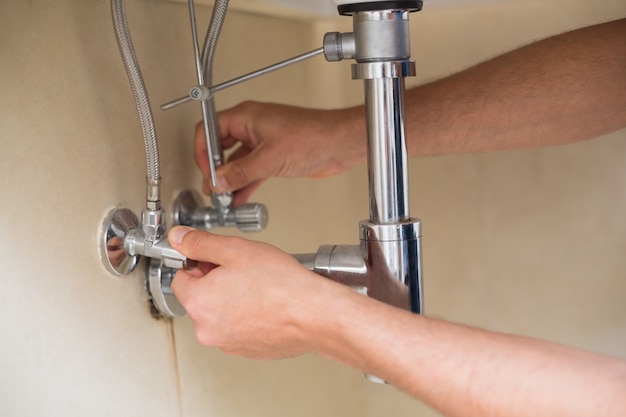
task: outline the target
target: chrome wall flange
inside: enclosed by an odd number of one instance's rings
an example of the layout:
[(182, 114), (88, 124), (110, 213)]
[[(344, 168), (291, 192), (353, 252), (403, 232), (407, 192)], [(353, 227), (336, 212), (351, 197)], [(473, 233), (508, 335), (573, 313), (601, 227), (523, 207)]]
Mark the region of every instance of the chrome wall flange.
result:
[(136, 255), (132, 256), (128, 255), (124, 247), (124, 238), (129, 229), (135, 229), (139, 227), (139, 222), (137, 217), (131, 210), (124, 208), (115, 208), (106, 214), (103, 224), (100, 246), (102, 262), (108, 272), (114, 275), (119, 276), (127, 275), (135, 269), (139, 262), (140, 256)]
[(179, 193), (174, 202), (172, 211), (173, 215), (173, 224), (178, 225), (189, 225), (193, 224), (194, 214), (198, 208), (203, 207), (203, 203), (202, 198), (199, 193), (193, 190), (184, 190)]
[(172, 281), (177, 270), (173, 268), (169, 268), (163, 265), (161, 260), (154, 258), (150, 258), (146, 270), (146, 288), (149, 300), (152, 304), (153, 310), (153, 315), (159, 316), (163, 318), (171, 318), (185, 316), (186, 312), (175, 296), (171, 288)]

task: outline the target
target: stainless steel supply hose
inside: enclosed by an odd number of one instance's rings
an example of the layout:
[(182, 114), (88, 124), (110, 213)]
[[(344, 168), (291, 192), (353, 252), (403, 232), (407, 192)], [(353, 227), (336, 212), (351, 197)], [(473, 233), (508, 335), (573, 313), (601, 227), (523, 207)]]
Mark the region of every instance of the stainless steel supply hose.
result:
[[(213, 85), (213, 65), (216, 47), (220, 36), (229, 3), (229, 0), (216, 0), (214, 4), (212, 15), (203, 46), (202, 59), (202, 67), (204, 75), (205, 86), (209, 88)], [(223, 155), (221, 145), (214, 97), (211, 95), (207, 101), (207, 107), (209, 119), (208, 128), (210, 137), (207, 141), (212, 147), (212, 152), (215, 168), (223, 164)]]
[(147, 93), (129, 33), (124, 0), (111, 0), (111, 8), (114, 27), (118, 45), (131, 87), (139, 115), (144, 140), (147, 168), (147, 201), (150, 210), (160, 209), (160, 172), (157, 140), (155, 126)]
[(204, 72), (204, 78), (209, 88), (213, 84), (212, 74), (212, 70), (215, 52), (216, 48), (225, 18), (229, 2), (229, 0), (216, 0), (214, 6), (210, 23), (205, 39), (202, 56), (202, 61)]

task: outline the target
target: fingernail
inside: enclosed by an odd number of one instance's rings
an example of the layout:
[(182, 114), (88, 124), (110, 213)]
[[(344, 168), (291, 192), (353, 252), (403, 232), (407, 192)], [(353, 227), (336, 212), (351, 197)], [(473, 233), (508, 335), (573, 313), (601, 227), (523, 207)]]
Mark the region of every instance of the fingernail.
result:
[(168, 239), (170, 243), (174, 245), (177, 245), (181, 244), (183, 239), (185, 235), (193, 229), (185, 226), (177, 226), (173, 228), (172, 228), (168, 234)]

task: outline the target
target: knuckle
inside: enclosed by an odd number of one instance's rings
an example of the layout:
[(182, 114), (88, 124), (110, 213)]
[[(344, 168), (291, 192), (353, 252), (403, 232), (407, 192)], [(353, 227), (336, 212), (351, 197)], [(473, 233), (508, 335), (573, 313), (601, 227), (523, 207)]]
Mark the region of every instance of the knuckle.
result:
[(204, 131), (203, 126), (204, 126), (202, 121), (199, 121), (195, 126), (195, 133), (196, 139), (199, 139), (204, 138)]
[(208, 346), (217, 346), (217, 342), (216, 342), (215, 338), (212, 337), (210, 332), (204, 329), (200, 329), (197, 325), (196, 327), (195, 334), (196, 339), (203, 345)]
[(187, 313), (192, 320), (196, 322), (200, 320), (203, 315), (203, 306), (197, 301), (192, 298), (187, 300), (183, 303), (182, 303)]
[(245, 100), (238, 105), (236, 106), (239, 110), (243, 112), (250, 111), (256, 108), (257, 104), (259, 104), (255, 101), (251, 100)]
[(240, 163), (234, 162), (231, 169), (231, 180), (229, 181), (231, 185), (238, 188), (249, 183), (249, 176), (244, 167)]

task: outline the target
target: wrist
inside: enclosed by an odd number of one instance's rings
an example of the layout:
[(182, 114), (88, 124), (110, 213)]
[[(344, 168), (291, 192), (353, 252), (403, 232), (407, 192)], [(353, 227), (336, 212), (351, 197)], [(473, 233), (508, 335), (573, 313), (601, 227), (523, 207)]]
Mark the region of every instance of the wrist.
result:
[(349, 306), (353, 295), (361, 296), (349, 288), (311, 272), (312, 276), (308, 277), (308, 285), (302, 286), (301, 291), (307, 294), (294, 304), (292, 319), (298, 331), (297, 336), (301, 345), (308, 352), (318, 354), (333, 359), (341, 361), (340, 357), (336, 354), (336, 348), (344, 343), (343, 336), (344, 321), (343, 317), (351, 315)]
[(332, 119), (328, 125), (332, 127), (333, 131), (329, 133), (329, 137), (333, 137), (337, 146), (337, 150), (334, 156), (341, 165), (347, 170), (366, 163), (367, 161), (367, 137), (365, 113), (365, 107), (362, 105), (358, 106), (332, 111)]

